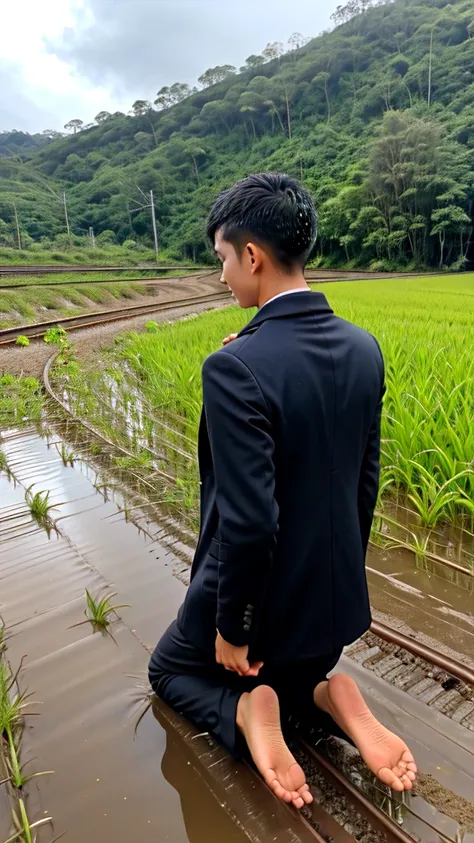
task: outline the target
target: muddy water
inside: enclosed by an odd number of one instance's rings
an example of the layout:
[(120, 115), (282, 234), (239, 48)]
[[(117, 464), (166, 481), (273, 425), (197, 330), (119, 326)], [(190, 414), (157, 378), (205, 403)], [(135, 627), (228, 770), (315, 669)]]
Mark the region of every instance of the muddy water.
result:
[[(235, 843), (246, 838), (214, 795), (175, 729), (157, 725), (149, 711), (134, 738), (134, 724), (143, 706), (145, 674), (149, 651), (176, 612), (185, 591), (181, 581), (169, 573), (181, 565), (163, 541), (160, 526), (149, 524), (147, 534), (126, 522), (120, 510), (124, 502), (118, 494), (107, 500), (95, 490), (96, 472), (78, 459), (73, 467), (64, 467), (56, 447), (31, 432), (6, 438), (3, 445), (10, 467), (21, 485), (15, 486), (0, 474), (0, 611), (12, 633), (8, 653), (14, 665), (27, 653), (26, 666), (20, 681), (42, 701), (41, 716), (30, 720), (23, 740), (23, 760), (33, 759), (32, 770), (54, 769), (54, 775), (34, 780), (29, 787), (28, 804), (32, 821), (46, 815), (54, 817), (54, 830), (42, 830), (41, 843), (65, 831), (69, 841), (102, 841), (157, 840)], [(343, 667), (358, 678), (374, 710), (385, 724), (405, 735), (415, 749), (422, 770), (456, 795), (472, 799), (474, 747), (470, 733), (349, 661)], [(412, 585), (413, 565), (405, 570), (384, 557), (378, 571), (369, 574), (382, 581), (380, 600), (399, 599), (405, 618), (407, 604), (417, 618), (424, 605), (428, 619), (442, 607), (467, 615), (462, 589), (433, 595), (433, 605), (425, 605), (427, 583)], [(74, 626), (83, 620), (85, 587), (93, 593), (117, 591), (117, 602), (130, 604), (111, 627), (111, 636), (93, 633), (89, 625)], [(33, 521), (24, 502), (24, 488), (35, 482), (34, 490), (50, 489), (57, 529), (49, 535)], [(430, 807), (419, 802), (410, 806), (423, 814)], [(243, 792), (243, 805), (252, 807), (249, 789)], [(261, 834), (253, 839), (274, 839)], [(462, 634), (470, 634), (468, 621)]]
[(380, 552), (369, 551), (367, 562), (367, 575), (372, 606), (381, 612), (401, 620), (413, 629), (426, 635), (458, 652), (474, 658), (474, 578), (456, 574), (458, 583), (448, 581), (451, 572), (437, 570), (434, 574), (416, 567), (411, 554), (402, 551)]
[[(24, 761), (32, 760), (31, 771), (54, 770), (54, 775), (34, 779), (29, 786), (28, 803), (31, 821), (52, 815), (55, 828), (41, 830), (41, 842), (66, 831), (68, 842), (145, 840), (236, 842), (245, 838), (223, 811), (195, 769), (191, 768), (177, 741), (171, 739), (148, 712), (134, 738), (134, 724), (143, 706), (144, 692), (136, 686), (145, 681), (148, 652), (177, 610), (185, 587), (169, 573), (170, 551), (141, 533), (118, 512), (119, 500), (105, 501), (93, 487), (94, 473), (78, 460), (73, 468), (64, 466), (56, 449), (31, 432), (19, 437), (6, 437), (2, 444), (10, 467), (21, 485), (15, 486), (0, 474), (0, 611), (11, 633), (7, 653), (14, 666), (27, 653), (21, 684), (33, 692), (41, 716), (29, 719), (21, 747)], [(111, 627), (111, 636), (93, 633), (89, 625), (72, 627), (84, 619), (84, 588), (94, 593), (118, 591), (117, 601), (132, 604)], [(24, 488), (35, 482), (35, 490), (51, 489), (50, 503), (59, 505), (53, 513), (60, 532), (48, 533), (34, 522), (24, 502)]]

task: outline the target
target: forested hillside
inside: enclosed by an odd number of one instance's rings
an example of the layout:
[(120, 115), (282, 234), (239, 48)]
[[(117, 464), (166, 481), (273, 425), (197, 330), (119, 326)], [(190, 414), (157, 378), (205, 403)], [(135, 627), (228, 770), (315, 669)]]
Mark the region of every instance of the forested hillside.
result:
[(72, 230), (77, 236), (92, 228), (105, 239), (151, 242), (149, 190), (154, 192), (161, 246), (177, 258), (206, 258), (203, 220), (214, 194), (237, 178), (261, 169), (282, 169), (300, 177), (315, 195), (321, 219), (317, 255), (327, 263), (355, 262), (366, 265), (421, 265), (461, 267), (474, 260), (474, 247), (471, 243), (474, 193), (474, 6), (471, 0), (405, 0), (352, 0), (336, 12), (334, 30), (305, 43), (296, 36), (285, 54), (279, 44), (269, 45), (262, 56), (250, 56), (240, 71), (228, 66), (208, 70), (200, 79), (201, 91), (179, 84), (159, 90), (155, 104), (138, 100), (131, 115), (99, 113), (96, 126), (84, 129), (80, 120), (70, 122), (71, 136), (50, 141), (43, 149), (0, 159), (0, 244), (15, 244), (14, 205), (27, 240), (50, 240), (65, 230), (63, 196), (65, 190)]

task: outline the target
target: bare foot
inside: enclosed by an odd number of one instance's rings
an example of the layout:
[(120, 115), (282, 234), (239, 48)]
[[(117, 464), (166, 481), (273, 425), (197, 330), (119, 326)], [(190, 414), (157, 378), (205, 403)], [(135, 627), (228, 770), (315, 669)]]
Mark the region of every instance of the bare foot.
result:
[(240, 699), (237, 712), (237, 723), (245, 737), (254, 762), (267, 784), (279, 798), (288, 803), (292, 803), (298, 809), (312, 802), (313, 798), (306, 783), (304, 773), (293, 757), (284, 740), (281, 729), (279, 703), (275, 691), (268, 686), (259, 686), (250, 693), (244, 694)]
[(417, 768), (412, 754), (402, 739), (384, 727), (369, 710), (355, 682), (348, 675), (336, 674), (327, 682), (319, 684), (315, 691), (315, 701), (317, 706), (328, 712), (345, 733), (353, 740), (369, 769), (385, 784), (397, 791), (411, 790), (416, 777)]

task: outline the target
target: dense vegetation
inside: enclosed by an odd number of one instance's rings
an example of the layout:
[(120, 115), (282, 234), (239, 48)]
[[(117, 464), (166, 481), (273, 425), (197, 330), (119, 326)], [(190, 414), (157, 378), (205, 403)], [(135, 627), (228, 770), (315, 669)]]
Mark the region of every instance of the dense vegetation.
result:
[(316, 256), (331, 264), (428, 265), (460, 268), (474, 259), (474, 248), (471, 242), (474, 190), (474, 10), (470, 0), (352, 0), (334, 14), (335, 29), (307, 43), (295, 36), (287, 53), (277, 44), (269, 45), (262, 56), (250, 56), (239, 72), (228, 66), (207, 70), (200, 79), (201, 91), (179, 84), (159, 90), (154, 106), (145, 100), (134, 103), (133, 116), (99, 113), (96, 126), (85, 129), (79, 120), (70, 121), (71, 136), (51, 141), (37, 152), (0, 158), (0, 244), (15, 244), (17, 211), (21, 229), (34, 240), (49, 239), (65, 230), (62, 190), (66, 190), (72, 230), (76, 235), (93, 229), (119, 241), (152, 241), (149, 190), (153, 190), (159, 224), (160, 245), (172, 256), (203, 260), (207, 254), (202, 222), (215, 191), (250, 172), (268, 168), (283, 169), (301, 177), (316, 197), (320, 213), (320, 237)]

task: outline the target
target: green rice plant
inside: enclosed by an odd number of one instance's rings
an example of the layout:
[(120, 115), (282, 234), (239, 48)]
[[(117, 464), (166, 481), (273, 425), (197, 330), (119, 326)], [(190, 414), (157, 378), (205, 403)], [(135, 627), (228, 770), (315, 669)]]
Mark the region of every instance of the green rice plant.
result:
[(73, 467), (76, 459), (76, 456), (74, 452), (69, 450), (65, 442), (62, 442), (60, 448), (58, 448), (58, 445), (55, 446), (57, 451), (60, 456), (65, 467), (69, 466)]
[[(38, 828), (52, 822), (52, 817), (47, 817), (30, 824), (23, 798), (21, 796), (18, 801), (18, 813), (15, 811), (12, 812), (14, 823), (17, 830), (12, 836), (7, 839), (4, 843), (14, 843), (19, 840), (19, 843), (36, 843), (37, 837), (32, 835), (32, 832)], [(56, 837), (51, 843), (53, 843), (60, 838)]]
[(28, 337), (24, 335), (19, 335), (14, 343), (18, 346), (24, 347), (28, 347), (30, 345), (30, 341)]
[(49, 530), (54, 524), (49, 513), (59, 505), (53, 505), (49, 504), (50, 491), (40, 491), (34, 494), (32, 491), (34, 484), (33, 484), (25, 490), (25, 500), (30, 510), (32, 516), (39, 524)]
[(426, 532), (423, 536), (411, 531), (408, 531), (410, 538), (405, 541), (403, 540), (398, 540), (391, 542), (387, 545), (387, 549), (406, 549), (414, 554), (417, 567), (425, 568), (426, 562), (430, 555), (430, 547), (431, 531)]
[(415, 467), (417, 474), (417, 480), (407, 484), (408, 488), (407, 497), (419, 517), (421, 525), (428, 528), (434, 528), (445, 515), (446, 511), (454, 504), (458, 507), (466, 507), (469, 503), (468, 499), (463, 495), (456, 481), (472, 475), (472, 469), (468, 468), (461, 471), (440, 484), (434, 475), (430, 473), (428, 469), (417, 460), (408, 460), (409, 464)]
[(86, 620), (74, 625), (72, 628), (83, 625), (90, 622), (95, 628), (106, 631), (111, 622), (110, 618), (111, 614), (115, 613), (122, 608), (132, 608), (127, 604), (117, 604), (113, 605), (111, 601), (117, 595), (114, 593), (102, 598), (93, 598), (88, 589), (85, 589), (86, 599), (86, 607), (85, 612)]
[(37, 379), (32, 377), (18, 377), (8, 374), (0, 376), (0, 426), (6, 427), (28, 421), (36, 421), (40, 420), (43, 400), (41, 386)]
[(4, 472), (8, 474), (8, 464), (7, 457), (4, 451), (0, 448), (0, 472)]
[(158, 324), (155, 320), (151, 320), (146, 323), (145, 328), (148, 333), (154, 333), (158, 330), (159, 326), (159, 322)]

